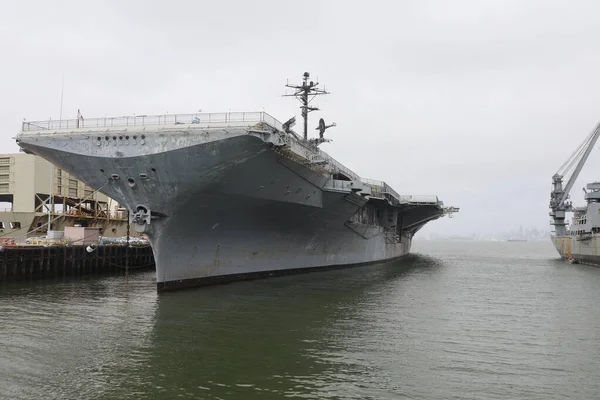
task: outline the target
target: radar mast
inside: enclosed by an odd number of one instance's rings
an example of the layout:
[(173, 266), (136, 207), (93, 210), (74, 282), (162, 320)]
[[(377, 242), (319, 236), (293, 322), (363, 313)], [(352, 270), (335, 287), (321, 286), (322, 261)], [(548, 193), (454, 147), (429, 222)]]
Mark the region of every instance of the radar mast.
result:
[[(304, 121), (303, 134), (304, 140), (308, 141), (308, 113), (314, 111), (319, 110), (319, 108), (310, 106), (309, 103), (318, 95), (331, 94), (325, 90), (317, 88), (318, 82), (309, 81), (309, 73), (306, 71), (303, 75), (303, 81), (302, 85), (290, 85), (289, 82), (284, 86), (295, 89), (294, 94), (285, 94), (284, 97), (288, 97), (292, 96), (297, 98), (301, 103), (302, 116)], [(323, 141), (323, 134), (324, 130), (332, 126), (335, 126), (335, 123), (329, 126), (325, 126), (323, 121), (317, 129), (320, 130), (320, 140)]]

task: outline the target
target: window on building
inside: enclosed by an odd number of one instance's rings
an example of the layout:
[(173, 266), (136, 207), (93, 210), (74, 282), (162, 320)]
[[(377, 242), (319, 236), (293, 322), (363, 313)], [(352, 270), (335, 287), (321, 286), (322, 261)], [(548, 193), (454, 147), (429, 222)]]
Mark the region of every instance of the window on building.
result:
[(8, 193), (9, 191), (9, 183), (0, 183), (0, 193)]
[(21, 227), (21, 223), (17, 221), (13, 222), (10, 222), (10, 225), (11, 229), (20, 229)]

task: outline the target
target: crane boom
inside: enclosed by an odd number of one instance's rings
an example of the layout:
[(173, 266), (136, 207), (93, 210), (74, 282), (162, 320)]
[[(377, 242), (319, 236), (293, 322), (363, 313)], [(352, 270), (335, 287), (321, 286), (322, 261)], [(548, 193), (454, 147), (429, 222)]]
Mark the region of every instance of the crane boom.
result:
[(577, 178), (588, 158), (597, 140), (600, 135), (600, 122), (596, 127), (594, 131), (590, 141), (581, 158), (578, 164), (566, 185), (564, 189), (564, 193), (562, 198), (560, 199), (559, 206), (563, 205), (567, 198), (569, 193), (573, 186)]
[[(600, 123), (598, 123), (595, 128), (573, 154), (570, 158), (552, 178), (553, 182), (553, 189), (551, 193), (550, 207), (551, 209), (550, 215), (553, 219), (552, 224), (556, 226), (556, 235), (566, 235), (565, 212), (573, 210), (571, 204), (566, 202), (570, 192), (597, 141), (600, 136)], [(563, 190), (562, 181), (564, 176), (576, 162), (579, 157), (579, 160), (575, 168), (566, 185)]]

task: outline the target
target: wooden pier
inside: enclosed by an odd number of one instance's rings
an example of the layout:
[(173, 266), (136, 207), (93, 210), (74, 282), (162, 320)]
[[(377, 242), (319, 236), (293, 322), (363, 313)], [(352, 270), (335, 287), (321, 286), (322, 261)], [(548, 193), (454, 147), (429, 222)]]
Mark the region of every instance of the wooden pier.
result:
[(104, 245), (98, 246), (91, 252), (87, 251), (86, 245), (71, 246), (4, 246), (0, 248), (0, 283), (51, 278), (79, 276), (115, 273), (128, 273), (134, 270), (147, 269), (153, 269), (155, 265), (152, 251), (150, 245)]

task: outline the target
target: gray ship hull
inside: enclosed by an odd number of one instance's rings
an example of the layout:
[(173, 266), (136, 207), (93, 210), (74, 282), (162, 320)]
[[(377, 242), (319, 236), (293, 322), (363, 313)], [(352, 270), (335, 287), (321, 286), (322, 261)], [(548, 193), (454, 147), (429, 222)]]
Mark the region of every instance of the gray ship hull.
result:
[[(383, 233), (367, 240), (343, 224), (347, 218), (341, 210), (352, 213), (353, 205), (345, 200), (343, 196), (324, 194), (330, 204), (323, 209), (315, 210), (309, 207), (255, 199), (243, 199), (227, 196), (196, 196), (182, 209), (190, 212), (179, 213), (161, 227), (162, 234), (153, 243), (157, 260), (157, 278), (160, 289), (164, 289), (272, 275), (298, 272), (312, 268), (337, 267), (391, 260), (409, 254), (411, 239), (407, 237), (400, 243), (387, 243)], [(196, 203), (204, 204), (211, 213), (197, 212)]]
[[(366, 239), (344, 225), (345, 217), (341, 210), (351, 211), (352, 205), (341, 196), (331, 195), (328, 207), (318, 210), (303, 206), (259, 200), (238, 199), (225, 196), (197, 196), (185, 207), (190, 213), (178, 213), (176, 217), (164, 225), (159, 239), (155, 243), (157, 265), (169, 267), (157, 270), (160, 288), (171, 287), (199, 283), (205, 278), (220, 276), (227, 280), (260, 275), (266, 271), (273, 273), (295, 272), (307, 268), (361, 264), (394, 259), (409, 253), (411, 238), (406, 238), (400, 243), (386, 243), (385, 236), (381, 235)], [(201, 202), (210, 209), (211, 213), (195, 213), (195, 202)]]
[(108, 133), (104, 130), (85, 135), (40, 132), (35, 135), (21, 135), (18, 140), (22, 148), (45, 158), (116, 200), (130, 210), (137, 230), (148, 236), (155, 256), (158, 290), (164, 290), (241, 279), (394, 260), (409, 253), (413, 235), (426, 223), (443, 215), (444, 210), (439, 203), (405, 203), (392, 206), (386, 197), (364, 196), (360, 182), (324, 171), (313, 163), (299, 162), (298, 152), (285, 151), (280, 134), (253, 132), (246, 129), (206, 129), (194, 133), (189, 126), (165, 132), (160, 130), (122, 131)]
[(583, 237), (566, 235), (564, 236), (553, 236), (552, 241), (559, 254), (563, 259), (575, 261), (579, 263), (600, 266), (600, 239), (598, 234), (590, 234)]

